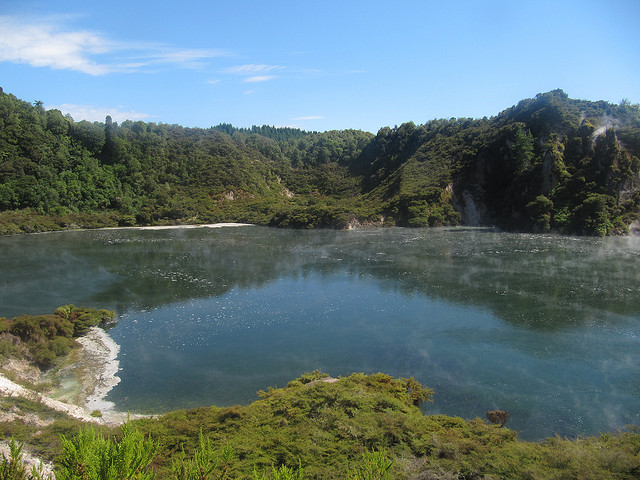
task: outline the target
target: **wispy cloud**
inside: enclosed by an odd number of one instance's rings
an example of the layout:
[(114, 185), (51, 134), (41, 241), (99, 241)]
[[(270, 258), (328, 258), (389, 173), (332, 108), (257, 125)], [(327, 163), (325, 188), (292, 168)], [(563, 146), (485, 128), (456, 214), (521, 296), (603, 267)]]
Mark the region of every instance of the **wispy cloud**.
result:
[(53, 17), (38, 21), (12, 16), (0, 16), (0, 62), (22, 63), (37, 67), (71, 70), (97, 76), (115, 72), (133, 72), (165, 65), (170, 65), (180, 68), (196, 68), (202, 66), (207, 59), (229, 55), (228, 51), (212, 49), (182, 49), (159, 44), (114, 42), (99, 33), (84, 30), (65, 28), (62, 18)]
[(258, 74), (262, 74), (266, 73), (285, 69), (286, 67), (277, 65), (257, 64), (244, 64), (246, 65), (241, 65), (229, 67), (223, 70), (224, 73), (241, 75), (254, 76)]
[(268, 81), (273, 79), (277, 77), (276, 76), (268, 75), (257, 75), (255, 76), (251, 76), (244, 79), (243, 82), (248, 83), (256, 83)]
[(278, 77), (274, 73), (285, 70), (287, 67), (279, 65), (257, 64), (247, 64), (243, 65), (238, 65), (225, 68), (222, 72), (226, 74), (236, 75), (244, 77), (242, 80), (243, 83), (255, 83), (266, 82), (274, 79)]
[(315, 120), (323, 119), (325, 117), (321, 116), (302, 116), (298, 117), (292, 118), (293, 121)]
[(86, 120), (92, 122), (96, 121), (103, 122), (108, 114), (115, 122), (122, 122), (126, 120), (145, 120), (153, 117), (153, 115), (132, 110), (125, 110), (124, 107), (117, 107), (113, 108), (107, 107), (98, 107), (86, 105), (66, 104), (59, 105), (46, 105), (46, 109), (58, 109), (64, 114), (70, 114), (74, 121)]
[(216, 57), (222, 57), (231, 55), (228, 51), (216, 49), (174, 49), (158, 53), (153, 53), (149, 56), (151, 60), (149, 63), (159, 63), (174, 64), (180, 66), (195, 68), (204, 65), (204, 61)]

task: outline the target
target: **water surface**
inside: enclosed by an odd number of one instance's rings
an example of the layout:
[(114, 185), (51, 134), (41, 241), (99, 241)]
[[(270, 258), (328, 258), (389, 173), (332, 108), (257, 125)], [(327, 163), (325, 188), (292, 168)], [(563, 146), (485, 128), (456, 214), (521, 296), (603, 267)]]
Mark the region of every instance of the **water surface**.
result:
[(121, 382), (108, 396), (121, 411), (154, 412), (200, 405), (249, 403), (259, 389), (282, 385), (306, 371), (320, 369), (334, 376), (357, 372), (412, 376), (435, 390), (434, 401), (424, 406), (425, 411), (474, 418), (493, 408), (511, 411), (510, 427), (519, 431), (521, 438), (536, 439), (552, 435), (594, 434), (640, 423), (640, 247), (639, 238), (581, 238), (500, 233), (485, 229), (379, 229), (348, 231), (297, 231), (250, 227), (214, 229), (114, 230), (72, 232), (0, 238), (0, 314), (45, 313), (67, 303), (115, 309), (121, 320), (109, 333), (120, 345)]

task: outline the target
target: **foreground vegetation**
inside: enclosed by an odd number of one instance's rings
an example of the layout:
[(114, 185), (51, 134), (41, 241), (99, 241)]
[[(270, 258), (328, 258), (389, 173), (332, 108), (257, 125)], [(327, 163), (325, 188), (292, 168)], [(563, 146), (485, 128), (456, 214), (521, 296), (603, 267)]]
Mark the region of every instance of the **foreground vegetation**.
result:
[(432, 120), (420, 126), (410, 122), (393, 128), (383, 127), (375, 134), (353, 130), (317, 133), (288, 128), (256, 127), (242, 130), (226, 124), (204, 129), (128, 120), (119, 125), (108, 116), (103, 123), (78, 122), (56, 110), (44, 110), (42, 102), (28, 103), (0, 90), (0, 234), (97, 227), (234, 221), (285, 227), (324, 227), (343, 228), (360, 224), (395, 225), (415, 227), (466, 224), (495, 225), (511, 230), (548, 231), (594, 235), (624, 234), (640, 214), (640, 107), (623, 101), (619, 105), (571, 99), (560, 89), (524, 100), (493, 118)]
[[(120, 428), (89, 427), (59, 417), (48, 426), (35, 429), (20, 421), (0, 424), (0, 430), (5, 437), (27, 442), (40, 454), (55, 461), (55, 471), (58, 479), (256, 479), (541, 479), (635, 479), (640, 473), (640, 432), (635, 429), (596, 437), (573, 439), (552, 438), (538, 443), (518, 441), (516, 432), (477, 419), (469, 420), (441, 415), (425, 416), (417, 405), (433, 393), (411, 379), (394, 378), (381, 373), (370, 375), (354, 374), (336, 380), (321, 372), (312, 372), (290, 382), (287, 387), (259, 392), (260, 399), (246, 406), (206, 407), (172, 412), (160, 417), (130, 421)], [(25, 412), (40, 408), (24, 402), (18, 405)], [(0, 477), (10, 479), (30, 478), (25, 470), (24, 475)]]

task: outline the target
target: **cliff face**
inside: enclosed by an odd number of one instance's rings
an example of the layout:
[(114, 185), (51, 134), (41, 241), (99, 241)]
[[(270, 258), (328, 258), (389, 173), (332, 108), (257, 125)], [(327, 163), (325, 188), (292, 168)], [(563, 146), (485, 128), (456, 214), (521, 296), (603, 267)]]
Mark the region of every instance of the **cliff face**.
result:
[(631, 224), (637, 220), (640, 209), (640, 116), (637, 108), (607, 105), (571, 100), (554, 92), (537, 97), (535, 110), (527, 101), (495, 118), (493, 123), (504, 125), (472, 158), (463, 163), (454, 179), (453, 205), (461, 215), (461, 222), (470, 225), (495, 225), (509, 229), (532, 231), (556, 230), (561, 232), (598, 235), (627, 232)]

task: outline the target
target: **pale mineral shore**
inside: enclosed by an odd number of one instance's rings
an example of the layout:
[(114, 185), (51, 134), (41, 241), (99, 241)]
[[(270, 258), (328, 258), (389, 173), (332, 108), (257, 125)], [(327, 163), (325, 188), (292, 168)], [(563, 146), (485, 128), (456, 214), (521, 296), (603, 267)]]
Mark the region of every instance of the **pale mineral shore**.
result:
[(120, 227), (107, 227), (99, 230), (116, 230), (120, 229), (135, 230), (158, 230), (181, 229), (210, 228), (236, 227), (249, 226), (255, 226), (254, 224), (240, 223), (216, 223), (214, 224), (191, 224), (177, 225), (155, 226), (142, 226)]
[[(115, 411), (113, 403), (105, 400), (106, 396), (113, 387), (119, 383), (120, 379), (117, 375), (119, 368), (118, 356), (119, 346), (102, 328), (93, 327), (83, 336), (76, 340), (82, 347), (72, 352), (65, 365), (53, 374), (58, 377), (60, 385), (46, 395), (18, 384), (0, 373), (0, 395), (11, 397), (23, 397), (40, 403), (52, 409), (65, 413), (70, 416), (84, 421), (118, 426), (129, 418), (135, 418), (141, 415)], [(0, 414), (0, 420), (10, 420), (10, 418), (3, 419)], [(42, 380), (48, 379), (46, 374)], [(101, 416), (96, 415), (98, 410)]]

